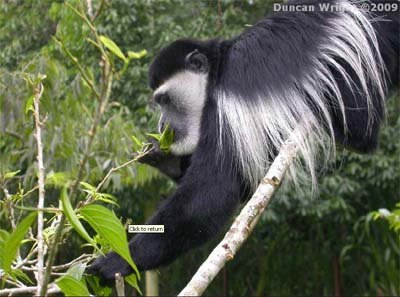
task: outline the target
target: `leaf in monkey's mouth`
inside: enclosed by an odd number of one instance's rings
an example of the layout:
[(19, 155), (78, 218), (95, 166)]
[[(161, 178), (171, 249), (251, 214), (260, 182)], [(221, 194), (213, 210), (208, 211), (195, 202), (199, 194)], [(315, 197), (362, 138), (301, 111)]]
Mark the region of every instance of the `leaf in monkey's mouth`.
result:
[(170, 127), (168, 122), (161, 134), (152, 134), (148, 133), (147, 135), (154, 138), (159, 142), (159, 146), (162, 151), (166, 153), (169, 153), (171, 148), (171, 146), (174, 141), (174, 132)]

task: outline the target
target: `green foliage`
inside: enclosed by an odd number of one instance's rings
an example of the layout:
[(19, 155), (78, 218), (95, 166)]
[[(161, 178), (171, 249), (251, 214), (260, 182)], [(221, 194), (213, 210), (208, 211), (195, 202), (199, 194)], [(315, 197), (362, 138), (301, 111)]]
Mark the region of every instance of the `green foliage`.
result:
[(93, 204), (91, 205), (87, 205), (80, 209), (80, 214), (82, 215), (83, 219), (87, 221), (90, 225), (111, 247), (115, 252), (119, 254), (122, 258), (126, 260), (134, 270), (139, 279), (140, 277), (139, 272), (130, 255), (128, 247), (128, 243), (125, 229), (118, 218), (117, 218), (113, 212), (102, 206)]
[(69, 275), (66, 275), (56, 280), (57, 287), (58, 286), (66, 296), (90, 296), (90, 294), (85, 284), (81, 281)]
[(147, 56), (147, 51), (145, 50), (141, 50), (140, 52), (128, 51), (128, 58), (131, 59), (140, 59), (144, 57), (146, 54)]
[(96, 296), (110, 296), (112, 292), (112, 288), (105, 286), (101, 286), (100, 284), (100, 280), (98, 277), (89, 275), (90, 276), (86, 276), (85, 279), (87, 283)]
[(132, 275), (129, 275), (125, 277), (124, 278), (124, 279), (127, 283), (138, 291), (141, 296), (142, 294), (142, 293), (138, 284), (138, 280), (136, 275), (134, 274), (130, 274)]
[(86, 266), (87, 265), (80, 263), (76, 263), (69, 268), (65, 275), (57, 279), (55, 282), (57, 285), (66, 296), (91, 296), (87, 288), (85, 280), (84, 281), (83, 276)]
[(62, 209), (69, 222), (76, 232), (84, 239), (94, 247), (97, 248), (96, 242), (91, 238), (79, 220), (72, 206), (69, 198), (67, 193), (67, 189), (68, 188), (64, 187), (61, 192), (60, 200)]
[(22, 60), (36, 56), (41, 49), (49, 40), (54, 33), (56, 24), (47, 12), (52, 5), (53, 1), (49, 0), (40, 1), (40, 2), (31, 0), (25, 1), (0, 1), (0, 65), (9, 69), (15, 69), (18, 64)]
[(16, 227), (16, 228), (9, 236), (3, 233), (2, 249), (3, 253), (0, 256), (0, 263), (2, 264), (1, 268), (6, 272), (11, 275), (13, 274), (11, 267), (12, 262), (15, 258), (19, 249), (20, 245), (29, 229), (36, 217), (38, 213), (31, 213), (22, 220)]
[(396, 203), (396, 208), (392, 211), (390, 211), (384, 208), (380, 209), (377, 211), (372, 212), (371, 214), (374, 220), (376, 220), (380, 218), (385, 219), (387, 220), (391, 229), (400, 234), (400, 203)]
[(12, 172), (8, 172), (4, 174), (3, 178), (5, 179), (9, 179), (17, 175), (20, 171), (21, 170), (19, 170)]
[(89, 195), (87, 196), (91, 198), (95, 201), (100, 201), (118, 206), (117, 199), (116, 197), (110, 194), (104, 193), (99, 193), (94, 186), (91, 185), (85, 182), (81, 182), (80, 184), (86, 189), (82, 191), (86, 192)]
[(121, 59), (125, 62), (127, 61), (127, 59), (120, 49), (115, 43), (114, 41), (105, 36), (100, 36), (100, 40), (105, 46), (108, 49), (115, 55)]

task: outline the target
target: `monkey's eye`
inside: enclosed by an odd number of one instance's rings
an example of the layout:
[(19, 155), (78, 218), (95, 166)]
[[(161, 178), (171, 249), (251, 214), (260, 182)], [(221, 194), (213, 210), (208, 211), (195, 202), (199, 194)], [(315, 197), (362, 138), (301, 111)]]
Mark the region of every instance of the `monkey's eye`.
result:
[(162, 105), (166, 105), (170, 103), (171, 101), (171, 99), (169, 95), (165, 93), (161, 94), (158, 94), (154, 96), (154, 100), (157, 104)]

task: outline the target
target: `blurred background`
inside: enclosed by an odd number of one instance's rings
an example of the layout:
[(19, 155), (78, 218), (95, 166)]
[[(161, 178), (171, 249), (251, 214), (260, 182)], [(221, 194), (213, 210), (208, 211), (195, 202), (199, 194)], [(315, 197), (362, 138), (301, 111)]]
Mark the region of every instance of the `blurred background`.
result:
[[(373, 219), (374, 212), (383, 209), (393, 210), (400, 199), (400, 102), (398, 94), (392, 96), (388, 104), (387, 119), (381, 132), (379, 149), (372, 155), (361, 155), (339, 148), (336, 161), (329, 172), (320, 177), (320, 192), (313, 198), (305, 185), (304, 191), (288, 188), (281, 190), (267, 210), (250, 238), (209, 287), (204, 295), (233, 296), (246, 295), (281, 296), (312, 295), (361, 296), (400, 296), (400, 227), (396, 230), (383, 218)], [(75, 14), (60, 1), (40, 0), (2, 0), (0, 4), (0, 174), (21, 169), (20, 177), (7, 186), (13, 191), (20, 186), (31, 188), (36, 181), (36, 157), (33, 119), (24, 111), (30, 92), (20, 73), (25, 72), (46, 74), (41, 114), (48, 114), (43, 137), (46, 174), (59, 173), (75, 177), (79, 160), (87, 140), (87, 135), (97, 103), (76, 67), (53, 40), (53, 36), (58, 36), (94, 79), (99, 77), (99, 53), (87, 40), (90, 31)], [(114, 81), (110, 106), (106, 112), (95, 139), (93, 151), (86, 166), (84, 180), (96, 185), (110, 169), (127, 161), (134, 151), (131, 135), (135, 135), (143, 139), (144, 132), (155, 132), (159, 112), (148, 104), (151, 93), (147, 85), (147, 72), (149, 64), (160, 48), (181, 37), (205, 38), (231, 38), (270, 12), (276, 0), (218, 0), (205, 1), (183, 0), (92, 0), (92, 5), (99, 13), (94, 23), (101, 34), (108, 36), (125, 52), (147, 50), (146, 57), (131, 62), (125, 73)], [(124, 222), (128, 219), (135, 224), (141, 224), (153, 212), (159, 201), (173, 191), (175, 184), (148, 166), (134, 165), (114, 174), (104, 188), (106, 192), (117, 196), (120, 207), (113, 209)], [(180, 258), (169, 266), (157, 271), (160, 295), (173, 295), (181, 290), (223, 235), (219, 234), (214, 241)], [(62, 246), (58, 261), (65, 262), (80, 255), (82, 240), (76, 235)], [(46, 201), (58, 205), (57, 189), (48, 187)], [(0, 224), (7, 229), (6, 211), (0, 209)], [(79, 1), (66, 1), (75, 5)], [(145, 281), (140, 284), (144, 291)]]

